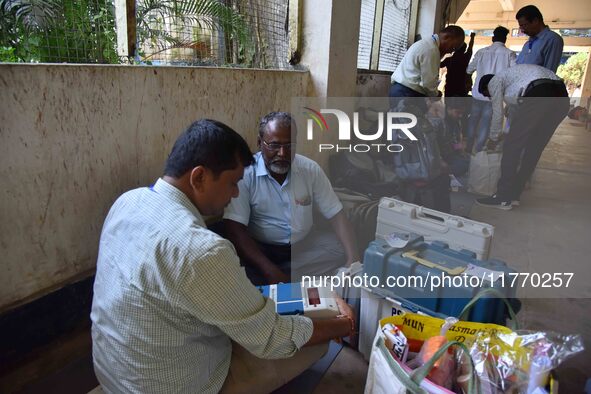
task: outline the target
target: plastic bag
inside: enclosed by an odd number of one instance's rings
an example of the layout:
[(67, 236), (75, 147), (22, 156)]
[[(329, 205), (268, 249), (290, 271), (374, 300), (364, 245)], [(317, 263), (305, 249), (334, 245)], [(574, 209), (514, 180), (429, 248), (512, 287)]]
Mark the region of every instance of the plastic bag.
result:
[(471, 157), (469, 169), (469, 178), (468, 182), (469, 192), (485, 195), (491, 195), (495, 193), (498, 181), (501, 174), (500, 168), (502, 157), (502, 153), (498, 152), (490, 152), (483, 150)]
[[(480, 394), (495, 394), (506, 393), (535, 394), (542, 393), (550, 372), (571, 356), (584, 350), (581, 335), (565, 335), (548, 332), (538, 332), (521, 330), (515, 331), (501, 325), (459, 321), (442, 330), (447, 321), (434, 317), (410, 313), (406, 314), (384, 318), (380, 322), (381, 328), (388, 323), (400, 329), (406, 338), (409, 350), (408, 360), (413, 359), (410, 352), (419, 352), (427, 341), (432, 338), (444, 336), (449, 342), (454, 341), (463, 342), (470, 350), (469, 356), (463, 352), (456, 352), (455, 367), (453, 372), (451, 388), (453, 392), (464, 394), (469, 393), (468, 384), (473, 381), (472, 362), (478, 379)], [(440, 380), (434, 375), (425, 375), (441, 384), (440, 387), (449, 389), (449, 382)], [(415, 365), (416, 358), (408, 363), (408, 373), (420, 363)]]
[(545, 387), (551, 370), (555, 368), (566, 359), (584, 349), (580, 335), (564, 335), (548, 332), (540, 332), (520, 331), (508, 333), (494, 332), (476, 334), (470, 352), (477, 375), (479, 376), (482, 394), (511, 393), (531, 394)]
[[(457, 318), (441, 319), (408, 313), (407, 315), (416, 319), (404, 319), (404, 316), (395, 316), (382, 319), (376, 335), (370, 359), (370, 363), (365, 391), (366, 394), (403, 392), (424, 392), (432, 394), (451, 394), (455, 392), (449, 390), (453, 383), (457, 365), (461, 365), (466, 375), (465, 387), (466, 393), (477, 394), (477, 378), (468, 354), (469, 350), (463, 343), (447, 339), (450, 335), (449, 329), (457, 324)], [(432, 331), (437, 338), (432, 344), (429, 340), (433, 337)], [(483, 328), (484, 324), (476, 323), (469, 324), (479, 324), (479, 328)], [(456, 358), (465, 362), (462, 364), (457, 362)], [(406, 359), (408, 354), (408, 363), (401, 361)], [(407, 331), (411, 337), (406, 336)]]
[[(440, 335), (442, 327), (446, 320), (430, 316), (412, 313), (406, 313), (404, 314), (385, 318), (380, 321), (381, 325), (389, 323), (401, 328), (408, 340), (410, 351), (418, 352), (424, 341), (434, 336)], [(499, 332), (511, 334), (512, 330), (506, 327), (495, 324), (463, 321), (458, 321), (445, 332), (446, 338), (450, 341), (457, 341), (465, 343), (467, 346), (471, 346), (475, 337), (479, 333)]]

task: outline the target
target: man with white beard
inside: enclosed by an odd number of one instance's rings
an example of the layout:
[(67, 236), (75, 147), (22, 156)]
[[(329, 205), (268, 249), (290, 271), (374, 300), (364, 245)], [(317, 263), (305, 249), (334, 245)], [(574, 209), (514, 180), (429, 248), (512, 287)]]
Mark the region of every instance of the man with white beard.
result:
[[(261, 119), (257, 141), (260, 151), (254, 155), (255, 164), (246, 169), (242, 180), (238, 183), (240, 194), (231, 201), (224, 214), (224, 225), (225, 235), (234, 245), (249, 278), (255, 285), (295, 281), (299, 275), (320, 275), (331, 274), (338, 268), (360, 260), (351, 224), (346, 217), (341, 203), (332, 188), (329, 180), (319, 165), (310, 159), (295, 153), (296, 126), (288, 112), (272, 112)], [(333, 232), (313, 230), (313, 214), (315, 208), (330, 222)]]

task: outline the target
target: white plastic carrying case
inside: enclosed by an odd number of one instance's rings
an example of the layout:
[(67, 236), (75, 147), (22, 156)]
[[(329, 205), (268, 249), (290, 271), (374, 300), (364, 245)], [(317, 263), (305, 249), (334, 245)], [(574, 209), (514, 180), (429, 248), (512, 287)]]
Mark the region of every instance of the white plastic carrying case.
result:
[(378, 212), (376, 235), (376, 239), (384, 239), (392, 233), (411, 233), (422, 235), (426, 241), (441, 241), (447, 243), (451, 249), (459, 250), (466, 249), (475, 253), (478, 259), (484, 260), (488, 259), (494, 232), (494, 226), (419, 206), (391, 198), (384, 197), (380, 201)]

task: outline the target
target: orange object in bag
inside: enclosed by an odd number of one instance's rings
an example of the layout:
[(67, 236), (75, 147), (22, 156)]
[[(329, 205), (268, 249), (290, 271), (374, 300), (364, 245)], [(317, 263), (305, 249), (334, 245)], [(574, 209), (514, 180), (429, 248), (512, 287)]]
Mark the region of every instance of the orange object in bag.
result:
[[(427, 376), (428, 379), (441, 386), (449, 388), (451, 385), (452, 372), (454, 368), (454, 362), (452, 357), (448, 351), (446, 354), (436, 361), (433, 367)], [(437, 351), (445, 345), (448, 341), (446, 337), (442, 335), (438, 335), (430, 338), (425, 341), (417, 357), (418, 357), (421, 364), (424, 364), (434, 356)]]

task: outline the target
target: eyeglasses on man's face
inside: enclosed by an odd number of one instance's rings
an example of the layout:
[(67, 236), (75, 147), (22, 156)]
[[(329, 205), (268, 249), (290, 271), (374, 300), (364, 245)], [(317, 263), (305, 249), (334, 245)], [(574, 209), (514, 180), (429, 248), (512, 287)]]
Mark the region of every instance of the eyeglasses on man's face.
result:
[(263, 144), (266, 148), (268, 150), (271, 152), (277, 152), (281, 150), (282, 147), (288, 151), (290, 151), (295, 150), (296, 146), (296, 143), (289, 143), (283, 144), (277, 143), (271, 142), (273, 143), (268, 143), (265, 141), (261, 139)]

